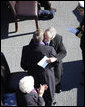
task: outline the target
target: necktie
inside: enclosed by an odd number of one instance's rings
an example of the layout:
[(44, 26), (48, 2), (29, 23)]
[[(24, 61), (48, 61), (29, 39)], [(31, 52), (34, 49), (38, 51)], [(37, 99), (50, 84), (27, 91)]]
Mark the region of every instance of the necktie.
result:
[(49, 44), (50, 43), (46, 43), (44, 44), (48, 46)]

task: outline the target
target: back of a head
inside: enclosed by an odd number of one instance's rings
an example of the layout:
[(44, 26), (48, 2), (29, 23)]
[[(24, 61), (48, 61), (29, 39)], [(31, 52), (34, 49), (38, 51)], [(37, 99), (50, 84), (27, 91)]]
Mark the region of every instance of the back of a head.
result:
[(39, 29), (40, 30), (35, 31), (33, 35), (33, 38), (35, 43), (39, 43), (39, 42), (43, 41), (43, 34), (44, 34), (43, 30)]
[(19, 88), (21, 92), (26, 93), (30, 93), (34, 88), (34, 78), (31, 76), (26, 76), (20, 80), (19, 83)]

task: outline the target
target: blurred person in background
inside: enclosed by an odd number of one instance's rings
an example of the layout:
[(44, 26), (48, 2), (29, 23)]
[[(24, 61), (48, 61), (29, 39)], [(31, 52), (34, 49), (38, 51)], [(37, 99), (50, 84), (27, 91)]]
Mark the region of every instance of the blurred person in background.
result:
[[(85, 70), (85, 53), (84, 40), (84, 1), (79, 1), (78, 4), (77, 8), (79, 12), (79, 13), (82, 17), (83, 18), (81, 24), (80, 22), (80, 26), (76, 29), (78, 29), (78, 33), (77, 31), (76, 36), (80, 37), (80, 47), (82, 51), (82, 56), (84, 67)], [(84, 81), (79, 84), (84, 85)], [(84, 72), (81, 73), (84, 75)]]

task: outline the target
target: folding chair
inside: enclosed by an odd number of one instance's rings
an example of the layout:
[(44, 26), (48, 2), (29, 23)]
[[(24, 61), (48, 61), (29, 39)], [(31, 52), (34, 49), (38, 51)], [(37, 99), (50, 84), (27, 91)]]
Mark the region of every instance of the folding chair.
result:
[(36, 27), (37, 31), (39, 29), (38, 20), (38, 5), (37, 1), (9, 1), (9, 3), (14, 14), (15, 22), (15, 30), (17, 33), (18, 29), (18, 19), (27, 18), (25, 19), (35, 20)]

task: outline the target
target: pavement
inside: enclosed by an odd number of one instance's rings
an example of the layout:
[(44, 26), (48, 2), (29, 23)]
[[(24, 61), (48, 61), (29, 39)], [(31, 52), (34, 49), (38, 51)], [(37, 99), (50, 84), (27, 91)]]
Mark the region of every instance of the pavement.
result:
[[(39, 24), (40, 28), (44, 30), (51, 26), (55, 27), (57, 31), (58, 34), (62, 35), (63, 39), (63, 42), (65, 46), (67, 51), (67, 55), (63, 60), (64, 73), (62, 79), (62, 92), (58, 94), (55, 93), (55, 96), (56, 106), (84, 106), (84, 87), (80, 86), (80, 82), (83, 81), (83, 77), (81, 73), (83, 72), (83, 68), (82, 55), (80, 47), (80, 38), (76, 37), (75, 34), (72, 33), (67, 30), (68, 27), (74, 28), (78, 27), (80, 22), (81, 22), (81, 18), (78, 13), (76, 9), (78, 2), (79, 1), (51, 1), (52, 5), (52, 7), (56, 8), (57, 10), (53, 19), (49, 20), (39, 20)], [(16, 72), (22, 71), (23, 73), (23, 69), (20, 67), (20, 63), (22, 51), (22, 47), (25, 45), (29, 44), (30, 41), (32, 37), (33, 33), (36, 29), (35, 22), (34, 20), (25, 20), (18, 22), (19, 27), (18, 32), (15, 33), (15, 24), (13, 23), (9, 23), (9, 27), (8, 25), (6, 19), (7, 21), (6, 17), (4, 22), (2, 19), (2, 26), (4, 23), (4, 27), (1, 28), (2, 33), (1, 34), (1, 50), (5, 55), (10, 68), (11, 73)]]

